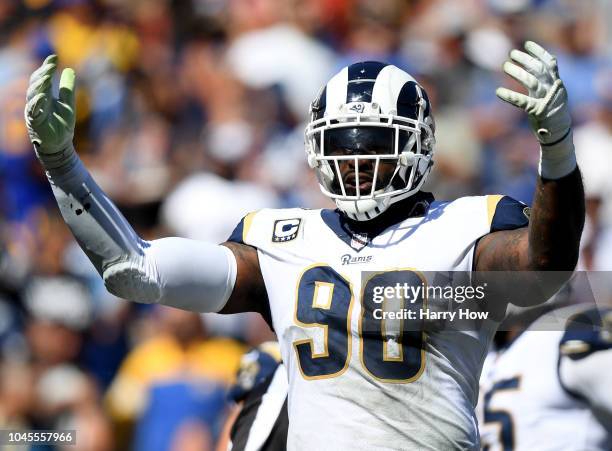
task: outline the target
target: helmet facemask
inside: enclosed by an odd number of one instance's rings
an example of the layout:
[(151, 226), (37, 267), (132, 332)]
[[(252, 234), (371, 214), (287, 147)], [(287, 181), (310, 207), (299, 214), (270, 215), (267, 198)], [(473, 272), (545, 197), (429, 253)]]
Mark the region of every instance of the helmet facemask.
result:
[[(338, 208), (355, 220), (370, 220), (387, 209), (389, 205), (412, 195), (420, 189), (433, 163), (434, 126), (432, 117), (428, 114), (427, 100), (420, 94), (416, 108), (417, 113), (415, 118), (400, 116), (393, 110), (383, 114), (379, 105), (371, 102), (350, 102), (342, 105), (334, 115), (327, 110), (323, 117), (317, 118), (317, 104), (313, 105), (311, 120), (305, 131), (306, 150), (309, 164), (315, 171), (322, 193), (335, 200)], [(415, 83), (418, 94), (423, 91)]]

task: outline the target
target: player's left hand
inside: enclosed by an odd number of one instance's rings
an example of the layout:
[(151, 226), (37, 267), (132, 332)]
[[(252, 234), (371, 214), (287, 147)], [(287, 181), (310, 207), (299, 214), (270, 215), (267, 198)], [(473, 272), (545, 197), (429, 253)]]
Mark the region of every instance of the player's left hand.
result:
[(527, 88), (528, 95), (520, 93), (501, 87), (496, 90), (496, 95), (502, 100), (522, 109), (528, 113), (531, 126), (541, 144), (552, 145), (564, 139), (569, 133), (571, 125), (571, 118), (569, 113), (567, 92), (559, 75), (556, 58), (535, 42), (527, 41), (524, 46), (527, 53), (515, 49), (511, 51), (510, 56), (511, 61), (506, 61), (503, 66), (504, 72), (512, 77)]

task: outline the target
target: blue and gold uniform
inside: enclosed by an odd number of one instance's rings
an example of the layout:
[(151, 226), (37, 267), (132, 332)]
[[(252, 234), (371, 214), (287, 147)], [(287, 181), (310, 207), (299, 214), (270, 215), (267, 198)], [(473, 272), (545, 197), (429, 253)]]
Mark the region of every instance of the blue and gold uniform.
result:
[[(474, 413), (478, 392), (478, 378), (488, 345), (498, 325), (496, 321), (485, 319), (477, 330), (433, 332), (407, 328), (408, 321), (380, 320), (373, 313), (371, 289), (380, 278), (414, 286), (425, 283), (423, 271), (471, 271), (475, 247), (479, 239), (492, 231), (523, 227), (529, 222), (525, 205), (504, 196), (465, 197), (451, 202), (436, 202), (429, 194), (421, 193), (410, 200), (394, 204), (385, 215), (389, 219), (377, 228), (367, 228), (361, 223), (348, 220), (339, 211), (294, 209), (262, 210), (250, 214), (241, 221), (229, 240), (256, 247), (267, 291), (271, 323), (278, 337), (289, 380), (289, 449), (397, 449), (399, 442), (403, 449), (475, 449), (479, 447), (477, 424)], [(415, 305), (421, 307), (426, 299), (418, 299)], [(355, 440), (356, 427), (359, 431), (359, 440)]]

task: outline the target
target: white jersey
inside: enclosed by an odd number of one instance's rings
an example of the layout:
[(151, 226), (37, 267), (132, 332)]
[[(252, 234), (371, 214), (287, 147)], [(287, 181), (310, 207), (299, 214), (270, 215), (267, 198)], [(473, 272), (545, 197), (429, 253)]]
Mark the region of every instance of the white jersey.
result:
[(407, 217), (370, 237), (346, 232), (338, 211), (293, 209), (259, 211), (244, 218), (230, 239), (256, 247), (268, 294), (272, 325), (278, 337), (289, 380), (289, 449), (321, 450), (330, 449), (474, 449), (480, 446), (474, 408), (477, 401), (480, 370), (491, 338), (498, 324), (494, 321), (484, 321), (478, 331), (407, 332), (392, 334), (398, 323), (377, 321), (367, 312), (363, 272), (393, 273), (408, 283), (422, 283), (417, 271), (471, 271), (476, 240), (492, 230), (492, 222), (509, 224), (508, 208), (521, 214), (519, 227), (527, 223), (522, 204), (502, 196), (464, 197), (453, 202), (422, 202), (425, 211), (419, 216)]
[[(612, 450), (611, 431), (607, 431), (603, 418), (608, 417), (608, 430), (612, 427), (609, 419), (612, 414), (610, 395), (609, 373), (612, 368), (612, 343), (598, 332), (585, 333), (583, 329), (573, 330), (541, 330), (547, 327), (541, 325), (547, 319), (540, 319), (515, 339), (508, 348), (491, 357), (490, 368), (483, 373), (481, 385), (484, 420), (481, 424), (481, 438), (484, 449), (492, 451), (504, 450), (573, 451)], [(587, 324), (584, 319), (573, 315), (581, 309), (572, 308), (555, 312), (561, 318), (574, 318), (574, 324)], [(603, 401), (600, 412), (582, 393), (595, 400)], [(598, 393), (588, 394), (589, 386), (597, 389)], [(583, 378), (581, 373), (589, 372), (590, 376)], [(602, 314), (593, 310), (596, 315)]]

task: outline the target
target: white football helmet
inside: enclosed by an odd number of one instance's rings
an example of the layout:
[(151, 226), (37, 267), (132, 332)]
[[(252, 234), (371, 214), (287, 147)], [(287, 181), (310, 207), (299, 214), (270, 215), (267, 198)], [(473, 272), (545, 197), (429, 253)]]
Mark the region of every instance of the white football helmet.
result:
[(423, 88), (407, 73), (395, 66), (377, 62), (360, 62), (344, 68), (325, 85), (310, 107), (310, 121), (305, 130), (305, 145), (309, 166), (315, 170), (321, 190), (326, 195), (335, 200), (337, 207), (352, 219), (366, 221), (379, 215), (392, 204), (408, 197), (419, 191), (432, 167), (435, 128), (429, 100)]

